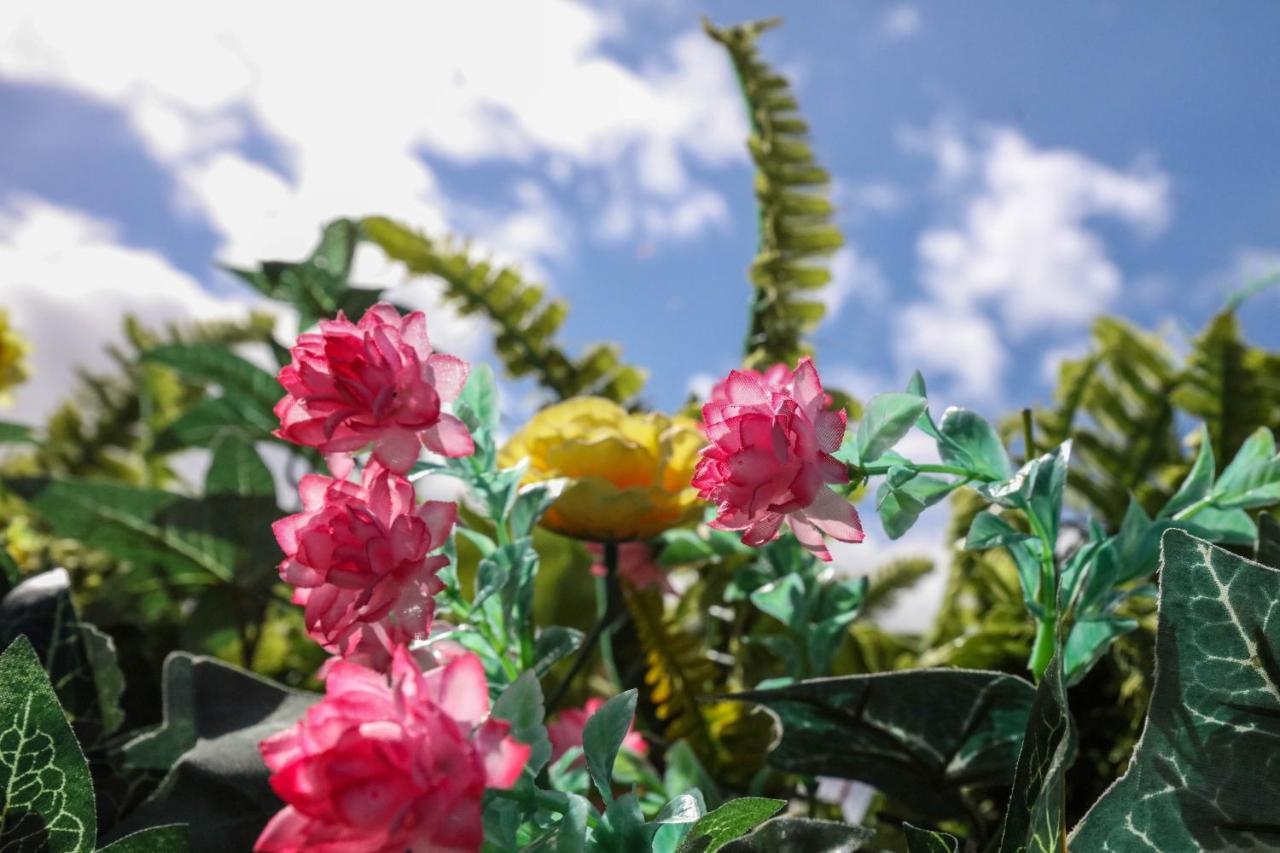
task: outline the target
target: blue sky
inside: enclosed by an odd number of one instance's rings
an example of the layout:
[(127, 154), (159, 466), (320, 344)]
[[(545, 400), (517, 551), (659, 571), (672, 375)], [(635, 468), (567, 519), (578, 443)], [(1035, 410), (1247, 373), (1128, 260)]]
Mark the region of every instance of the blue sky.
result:
[[(694, 4), (371, 5), (355, 23), (346, 12), (295, 13), (233, 2), (196, 13), (163, 11), (163, 4), (132, 3), (147, 32), (129, 32), (131, 15), (13, 2), (0, 15), (0, 296), (36, 340), (37, 366), (49, 381), (19, 397), (17, 415), (37, 416), (57, 396), (71, 360), (90, 357), (125, 308), (156, 319), (239, 311), (248, 297), (211, 265), (303, 253), (327, 217), (386, 212), (438, 233), (456, 232), (541, 278), (573, 307), (563, 338), (572, 350), (602, 338), (619, 340), (628, 359), (651, 369), (648, 400), (665, 408), (736, 362), (746, 311), (745, 268), (755, 248), (754, 212), (740, 110), (724, 58), (696, 32), (701, 13), (721, 23), (786, 12), (786, 25), (763, 40), (764, 54), (795, 79), (820, 159), (832, 171), (849, 249), (837, 257), (833, 313), (816, 335), (819, 365), (829, 381), (864, 395), (899, 386), (920, 365), (941, 402), (966, 402), (994, 414), (1045, 397), (1054, 360), (1081, 351), (1093, 313), (1112, 310), (1184, 340), (1245, 277), (1280, 267), (1280, 114), (1269, 102), (1280, 86), (1280, 7), (1264, 4), (774, 3), (734, 1)], [(1244, 319), (1254, 341), (1280, 347), (1280, 294), (1256, 297)], [(483, 358), (478, 328), (436, 311), (443, 342)], [(370, 258), (361, 272), (396, 277)]]

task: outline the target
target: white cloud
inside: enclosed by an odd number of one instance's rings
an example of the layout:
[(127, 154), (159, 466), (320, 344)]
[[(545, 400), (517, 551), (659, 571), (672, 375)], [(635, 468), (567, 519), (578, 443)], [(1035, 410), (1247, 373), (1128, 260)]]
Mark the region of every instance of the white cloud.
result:
[(832, 256), (830, 265), (832, 280), (827, 286), (818, 292), (818, 296), (828, 310), (823, 322), (835, 321), (850, 298), (864, 305), (882, 305), (889, 296), (889, 286), (877, 263), (868, 257), (855, 246), (847, 244)]
[(910, 38), (919, 34), (922, 24), (922, 15), (915, 6), (908, 4), (899, 4), (890, 8), (883, 14), (880, 24), (880, 30), (884, 37), (890, 40), (900, 40)]
[(841, 188), (839, 195), (841, 206), (847, 208), (856, 215), (892, 215), (904, 209), (910, 203), (910, 195), (907, 190), (895, 183), (884, 180), (873, 180), (847, 189)]
[[(7, 4), (0, 30), (0, 79), (61, 87), (121, 110), (154, 155), (176, 173), (186, 211), (210, 221), (224, 240), (221, 255), (232, 263), (299, 255), (308, 249), (321, 222), (334, 216), (384, 212), (432, 229), (453, 224), (453, 211), (421, 156), (424, 151), (463, 162), (545, 159), (561, 176), (570, 168), (603, 171), (625, 165), (626, 179), (609, 201), (629, 209), (633, 232), (649, 239), (685, 238), (722, 221), (690, 169), (742, 161), (745, 126), (727, 62), (714, 46), (693, 29), (672, 40), (663, 54), (637, 72), (603, 53), (603, 45), (620, 27), (617, 17), (568, 0), (513, 4), (478, 2), (442, 6), (404, 2), (372, 2), (355, 17), (340, 4), (268, 5), (241, 0), (191, 7), (154, 0), (106, 5), (27, 1)], [(534, 227), (529, 220), (546, 209), (518, 197), (508, 221), (495, 216), (490, 232), (472, 235), (495, 250), (519, 253), (531, 262), (555, 257), (566, 250), (569, 229)], [(284, 161), (283, 173), (254, 162), (242, 152), (249, 136), (263, 137)], [(675, 227), (651, 215), (655, 209), (679, 211)]]
[(1148, 237), (1160, 233), (1172, 213), (1168, 177), (1148, 166), (1121, 172), (1068, 149), (1039, 149), (1013, 129), (1001, 128), (987, 131), (977, 149), (956, 138), (941, 142), (937, 154), (941, 171), (959, 181), (971, 167), (976, 186), (956, 188), (968, 197), (958, 223), (925, 231), (918, 243), (924, 285), (938, 301), (954, 306), (989, 305), (999, 310), (1009, 331), (1018, 338), (1039, 329), (1076, 327), (1107, 307), (1119, 292), (1124, 275), (1108, 255), (1103, 239), (1089, 226), (1097, 218), (1111, 218)]
[(936, 303), (916, 302), (903, 307), (895, 315), (894, 356), (902, 371), (918, 369), (930, 380), (937, 376), (946, 376), (954, 383), (949, 392), (966, 400), (988, 402), (998, 400), (1007, 358), (1006, 348), (994, 323), (982, 314)]
[(917, 242), (921, 281), (928, 299), (910, 305), (895, 318), (895, 350), (901, 367), (919, 367), (948, 375), (958, 383), (957, 392), (978, 401), (997, 402), (1009, 343), (1036, 334), (1050, 345), (1066, 336), (1076, 340), (1094, 316), (1112, 306), (1125, 284), (1125, 274), (1111, 258), (1106, 243), (1093, 224), (1101, 218), (1116, 221), (1141, 238), (1149, 239), (1163, 232), (1173, 212), (1169, 177), (1147, 162), (1122, 170), (1092, 159), (1073, 149), (1038, 147), (1012, 128), (988, 126), (970, 130), (944, 118), (923, 129), (901, 131), (899, 141), (904, 149), (929, 155), (937, 167), (935, 189), (942, 221), (922, 233)]
[(9, 310), (16, 328), (33, 343), (31, 379), (16, 391), (12, 416), (22, 422), (35, 423), (47, 416), (65, 396), (78, 365), (101, 364), (105, 345), (123, 342), (122, 325), (124, 314), (131, 314), (150, 326), (190, 319), (243, 317), (250, 303), (246, 300), (218, 299), (205, 292), (196, 281), (154, 252), (122, 245), (111, 224), (29, 198), (20, 198), (0, 211), (0, 303)]

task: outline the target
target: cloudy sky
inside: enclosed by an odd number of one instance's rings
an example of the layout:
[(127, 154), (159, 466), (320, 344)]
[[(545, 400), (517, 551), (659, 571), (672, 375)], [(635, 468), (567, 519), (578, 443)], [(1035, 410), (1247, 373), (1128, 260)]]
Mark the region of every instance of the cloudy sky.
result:
[[(128, 310), (150, 319), (240, 313), (251, 297), (212, 265), (302, 256), (330, 217), (384, 213), (433, 232), (467, 236), (480, 251), (518, 264), (573, 304), (564, 339), (573, 350), (600, 339), (619, 339), (628, 358), (651, 369), (650, 401), (666, 408), (736, 362), (747, 302), (744, 272), (755, 246), (753, 201), (740, 104), (724, 55), (698, 30), (701, 13), (724, 23), (788, 11), (787, 24), (764, 41), (765, 54), (794, 78), (822, 160), (832, 170), (848, 247), (836, 256), (830, 315), (817, 336), (820, 370), (862, 396), (901, 386), (912, 368), (924, 369), (936, 400), (967, 403), (993, 415), (1046, 397), (1055, 361), (1081, 350), (1092, 315), (1114, 311), (1183, 340), (1247, 277), (1280, 268), (1280, 113), (1272, 103), (1280, 85), (1280, 5), (1083, 3), (1069, 5), (731, 2), (586, 4), (573, 2), (301, 4), (5, 1), (0, 12), (0, 300), (34, 341), (37, 376), (3, 418), (34, 421), (63, 393), (71, 364), (91, 358)], [(1252, 302), (1245, 323), (1254, 340), (1280, 347), (1280, 295), (1272, 291)], [(448, 347), (474, 357), (487, 354), (481, 329), (436, 312), (432, 327)], [(398, 273), (362, 256), (361, 272), (398, 282)]]

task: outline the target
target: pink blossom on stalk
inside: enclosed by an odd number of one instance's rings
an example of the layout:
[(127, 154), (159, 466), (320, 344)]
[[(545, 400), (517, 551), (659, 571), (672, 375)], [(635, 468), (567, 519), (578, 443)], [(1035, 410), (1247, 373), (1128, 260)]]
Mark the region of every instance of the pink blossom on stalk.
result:
[(849, 481), (845, 466), (831, 455), (840, 446), (846, 427), (846, 413), (829, 409), (830, 402), (811, 359), (803, 358), (793, 372), (784, 365), (775, 365), (763, 374), (753, 370), (735, 371), (713, 389), (710, 401), (703, 408), (703, 429), (709, 441), (692, 481), (703, 499), (716, 503), (719, 515), (710, 525), (719, 529), (743, 531), (743, 542), (756, 547), (775, 539), (784, 519), (803, 546), (824, 560), (831, 560), (822, 534), (844, 542), (860, 542), (864, 536), (858, 516), (853, 506), (827, 486)]
[(275, 435), (297, 444), (314, 447), (327, 455), (348, 455), (372, 444), (374, 458), (387, 468), (402, 474), (417, 460), (420, 445), (447, 457), (469, 456), (475, 449), (465, 424), (441, 410), (441, 404), (455, 399), (467, 381), (468, 365), (458, 358), (433, 352), (428, 338), (426, 318), (421, 311), (403, 316), (390, 304), (380, 303), (370, 308), (355, 325), (340, 312), (336, 319), (319, 322), (319, 332), (300, 335), (291, 350), (292, 362), (281, 369), (277, 378), (287, 393), (274, 408), (281, 425)]
[(423, 674), (403, 647), (394, 653), (390, 677), (346, 661), (336, 662), (327, 676), (325, 697), (294, 726), (261, 742), (260, 751), (271, 772), (270, 786), (287, 805), (266, 826), (253, 848), (260, 853), (436, 853), (479, 850), (483, 842), (481, 801), (486, 788), (508, 788), (517, 780), (529, 757), (530, 747), (511, 738), (509, 723), (491, 718), (484, 668), (474, 654), (465, 654)]
[[(604, 700), (594, 696), (580, 708), (565, 709), (558, 714), (556, 719), (546, 726), (552, 749), (552, 761), (557, 760), (573, 747), (581, 747), (583, 743), (583, 732), (587, 722), (604, 704)], [(647, 744), (643, 737), (635, 731), (633, 722), (623, 740), (623, 747), (641, 755), (647, 755)]]
[[(638, 540), (618, 543), (618, 575), (638, 590), (656, 585), (664, 593), (674, 593), (665, 568), (655, 561), (652, 547), (647, 542)], [(603, 545), (599, 543), (588, 543), (586, 547), (596, 561), (589, 568), (592, 576), (603, 577), (606, 573), (606, 568), (603, 562)]]
[(449, 561), (444, 555), (428, 556), (443, 545), (458, 516), (454, 503), (428, 501), (416, 506), (412, 484), (371, 460), (364, 470), (361, 483), (314, 474), (303, 476), (299, 486), (304, 511), (275, 522), (272, 529), (286, 556), (279, 568), (281, 579), (295, 587), (294, 602), (303, 605), (307, 632), (329, 652), (384, 670), (389, 662), (391, 649), (427, 635), (434, 613), (434, 597), (443, 586), (436, 573)]

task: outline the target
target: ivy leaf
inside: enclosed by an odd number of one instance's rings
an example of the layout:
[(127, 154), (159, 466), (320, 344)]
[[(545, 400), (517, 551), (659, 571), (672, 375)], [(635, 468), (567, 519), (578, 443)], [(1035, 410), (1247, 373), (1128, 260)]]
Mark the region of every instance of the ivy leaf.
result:
[(70, 596), (70, 579), (65, 569), (55, 569), (26, 579), (7, 594), (0, 603), (0, 646), (6, 647), (19, 636), (27, 636), (53, 685), (59, 702), (71, 722), (79, 743), (89, 749), (118, 729), (123, 722), (120, 700), (124, 690), (124, 678), (116, 660), (114, 646), (110, 638), (90, 625), (80, 622)]
[(47, 850), (53, 853), (86, 853), (93, 850), (96, 831), (94, 796), (88, 766), (32, 645), (25, 637), (18, 637), (0, 656), (0, 802), (0, 849), (7, 851)]
[(923, 813), (942, 819), (966, 813), (960, 787), (1009, 784), (1034, 694), (1032, 686), (1019, 678), (999, 673), (963, 670), (921, 670), (817, 679), (779, 688), (737, 694), (733, 698), (763, 704), (781, 724), (781, 738), (766, 760), (783, 771), (860, 780)]
[(1076, 752), (1075, 727), (1068, 708), (1060, 651), (1051, 660), (1037, 688), (1012, 783), (1012, 791), (1001, 832), (1000, 853), (1066, 853), (1065, 796), (1066, 773), (1074, 760)]
[(909, 823), (903, 823), (903, 830), (907, 843), (908, 853), (959, 853), (959, 844), (956, 838), (944, 832), (919, 828)]
[(691, 829), (678, 849), (678, 853), (715, 853), (728, 843), (752, 830), (772, 817), (787, 804), (784, 800), (750, 797), (744, 797), (731, 800), (699, 819)]
[(862, 419), (858, 425), (854, 445), (854, 460), (849, 460), (860, 464), (874, 462), (901, 440), (926, 410), (928, 402), (921, 396), (899, 392), (890, 392), (875, 396), (867, 405)]
[(996, 431), (988, 421), (972, 411), (952, 406), (945, 411), (938, 428), (940, 435), (938, 441), (939, 453), (944, 462), (966, 468), (989, 480), (1005, 480), (1012, 472), (1012, 467), (1007, 453)]
[(606, 803), (612, 803), (613, 769), (619, 749), (633, 720), (637, 699), (637, 690), (631, 689), (608, 700), (588, 720), (583, 730), (583, 749), (590, 777)]
[(98, 853), (185, 853), (189, 850), (187, 826), (179, 824), (159, 826), (141, 830), (99, 849)]
[(173, 764), (156, 794), (112, 830), (115, 836), (154, 826), (177, 823), (189, 824), (191, 853), (217, 853), (251, 849), (262, 828), (281, 805), (267, 784), (269, 774), (258, 750), (259, 742), (295, 723), (320, 697), (316, 694), (290, 690), (261, 677), (213, 659), (175, 652), (166, 659), (164, 670), (164, 725), (158, 730), (139, 737), (125, 746), (127, 759), (135, 765)]
[(1280, 841), (1280, 801), (1274, 764), (1280, 731), (1280, 625), (1275, 602), (1280, 601), (1280, 571), (1247, 560), (1176, 529), (1163, 534), (1155, 682), (1143, 734), (1125, 775), (1103, 794), (1075, 829), (1070, 840), (1071, 849), (1108, 851), (1169, 850), (1272, 850)]
[(778, 817), (768, 821), (747, 835), (721, 847), (722, 853), (851, 853), (858, 850), (873, 837), (874, 832), (866, 828), (833, 821), (788, 817)]

